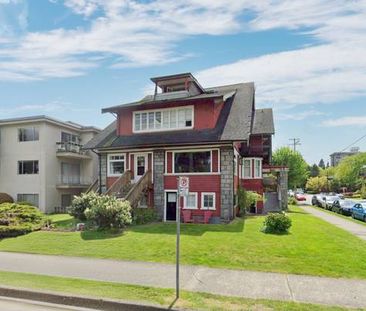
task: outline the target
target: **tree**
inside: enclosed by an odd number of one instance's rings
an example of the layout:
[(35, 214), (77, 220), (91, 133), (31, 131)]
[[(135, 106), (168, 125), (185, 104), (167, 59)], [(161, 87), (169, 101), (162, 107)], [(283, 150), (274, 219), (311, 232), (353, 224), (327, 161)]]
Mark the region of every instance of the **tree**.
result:
[(319, 192), (323, 192), (328, 190), (328, 181), (326, 177), (324, 176), (320, 177), (311, 177), (307, 180), (306, 187), (307, 190), (317, 193)]
[(318, 166), (323, 169), (325, 169), (325, 163), (323, 159), (321, 159)]
[(311, 177), (315, 177), (319, 176), (320, 172), (320, 171), (319, 167), (315, 164), (313, 164), (310, 168), (310, 175)]
[(298, 187), (304, 187), (309, 173), (308, 170), (308, 166), (302, 156), (299, 152), (295, 151), (288, 147), (283, 147), (276, 150), (273, 154), (273, 164), (276, 165), (285, 166), (289, 168), (288, 180), (289, 184), (289, 188), (295, 189)]
[(341, 185), (346, 187), (352, 190), (360, 189), (363, 181), (363, 177), (361, 175), (363, 167), (366, 163), (366, 152), (362, 152), (364, 153), (359, 153), (345, 158), (340, 162), (336, 168), (335, 173), (335, 178), (340, 181)]

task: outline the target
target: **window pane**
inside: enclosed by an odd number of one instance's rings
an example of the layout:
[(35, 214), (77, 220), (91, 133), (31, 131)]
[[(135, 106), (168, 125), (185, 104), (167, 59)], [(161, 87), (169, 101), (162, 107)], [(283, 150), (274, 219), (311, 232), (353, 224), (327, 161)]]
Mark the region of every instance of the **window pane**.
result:
[(243, 164), (244, 170), (244, 177), (251, 177), (252, 173), (251, 175), (251, 160), (247, 159), (249, 160), (244, 160)]
[(37, 128), (30, 127), (32, 128), (22, 128), (18, 129), (18, 138), (20, 142), (25, 141), (34, 141), (39, 140), (39, 133)]
[(39, 170), (38, 163), (38, 161), (19, 161), (18, 164), (18, 174), (38, 174)]
[(169, 128), (169, 111), (163, 111), (163, 128)]
[(39, 205), (39, 198), (38, 194), (17, 194), (17, 201), (20, 202), (27, 202), (34, 206), (38, 207)]
[(155, 112), (155, 129), (160, 129), (161, 127), (161, 112)]
[(125, 159), (124, 155), (110, 155), (109, 158), (109, 174), (114, 175), (119, 175), (124, 173), (125, 169)]
[(185, 110), (183, 109), (179, 109), (178, 112), (178, 128), (184, 128), (185, 126)]
[(146, 130), (147, 128), (147, 113), (141, 113), (141, 130)]
[(148, 115), (148, 128), (150, 129), (154, 129), (154, 112), (149, 112)]
[(185, 126), (187, 127), (191, 127), (192, 125), (192, 108), (188, 108), (186, 109), (185, 110)]
[(196, 200), (196, 194), (194, 193), (190, 193), (186, 199), (186, 207), (189, 208), (195, 208), (197, 207)]
[(176, 110), (171, 110), (170, 113), (170, 128), (176, 128), (177, 126), (177, 115)]
[(211, 154), (208, 150), (208, 152), (199, 152), (179, 153), (175, 153), (175, 172), (178, 173), (202, 172), (211, 172)]
[(135, 113), (135, 131), (139, 131), (141, 128), (141, 116), (138, 112), (136, 115)]

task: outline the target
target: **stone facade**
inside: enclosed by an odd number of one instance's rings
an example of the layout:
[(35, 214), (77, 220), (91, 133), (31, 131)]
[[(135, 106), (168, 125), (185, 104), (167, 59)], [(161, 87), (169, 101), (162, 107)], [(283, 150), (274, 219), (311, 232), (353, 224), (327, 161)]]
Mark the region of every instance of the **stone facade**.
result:
[(232, 219), (234, 215), (234, 195), (233, 191), (234, 183), (233, 185), (234, 180), (233, 176), (234, 170), (234, 152), (233, 147), (222, 147), (220, 153), (221, 178), (221, 221), (228, 221)]
[(158, 215), (159, 219), (163, 220), (164, 216), (164, 182), (165, 160), (165, 154), (164, 150), (155, 150), (153, 154), (153, 158), (154, 168), (153, 172), (154, 196), (154, 206)]
[(100, 155), (101, 157), (101, 191), (102, 193), (106, 192), (107, 188), (106, 189), (107, 181), (107, 154), (102, 154)]

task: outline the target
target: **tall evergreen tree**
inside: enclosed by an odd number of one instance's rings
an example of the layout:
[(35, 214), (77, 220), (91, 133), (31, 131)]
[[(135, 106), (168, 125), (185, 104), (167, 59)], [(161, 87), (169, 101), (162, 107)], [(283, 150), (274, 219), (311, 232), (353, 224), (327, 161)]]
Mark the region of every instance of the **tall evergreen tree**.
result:
[(321, 159), (318, 166), (323, 169), (325, 169), (325, 163), (323, 159)]

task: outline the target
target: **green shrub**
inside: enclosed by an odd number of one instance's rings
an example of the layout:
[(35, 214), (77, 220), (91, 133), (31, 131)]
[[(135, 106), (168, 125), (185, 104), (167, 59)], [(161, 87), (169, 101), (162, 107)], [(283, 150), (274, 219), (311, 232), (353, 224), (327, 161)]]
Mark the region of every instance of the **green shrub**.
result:
[(19, 205), (23, 205), (34, 206), (32, 203), (25, 201), (18, 201), (17, 204)]
[(289, 197), (288, 200), (288, 205), (297, 205), (298, 203), (295, 197)]
[(93, 192), (88, 192), (90, 193), (83, 193), (79, 196), (74, 196), (74, 198), (70, 207), (68, 207), (68, 212), (69, 214), (77, 219), (82, 220), (86, 220), (85, 211), (86, 209), (90, 209), (94, 205), (98, 203), (95, 203), (99, 200), (99, 196), (97, 193)]
[(291, 220), (285, 213), (272, 213), (274, 214), (270, 214), (265, 218), (263, 231), (266, 233), (274, 233), (278, 234), (282, 233), (286, 233), (291, 226), (292, 225)]
[(248, 191), (243, 188), (244, 187), (239, 187), (237, 193), (238, 197), (238, 201), (239, 211), (240, 216), (244, 216), (246, 213), (250, 211), (250, 207), (254, 205), (256, 205), (257, 201), (261, 199), (263, 197), (257, 193), (253, 191)]
[(157, 218), (157, 214), (155, 210), (151, 208), (137, 208), (132, 211), (132, 217), (133, 221), (132, 222), (137, 225), (150, 223), (156, 221), (158, 217)]
[(121, 228), (127, 225), (132, 223), (131, 208), (131, 204), (127, 201), (118, 199), (114, 196), (100, 195), (94, 195), (92, 200), (90, 200), (90, 207), (86, 209), (84, 213), (87, 220), (94, 222), (100, 229), (115, 228)]
[(11, 237), (26, 234), (33, 231), (38, 230), (42, 228), (45, 222), (45, 216), (35, 207), (27, 205), (22, 205), (14, 203), (4, 203), (0, 205), (0, 238)]

